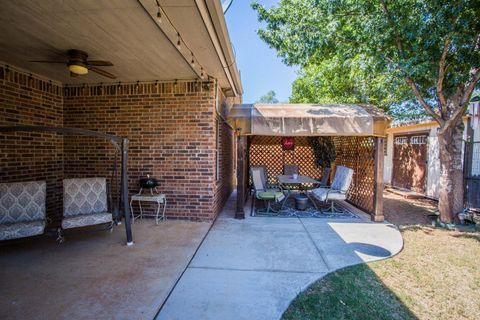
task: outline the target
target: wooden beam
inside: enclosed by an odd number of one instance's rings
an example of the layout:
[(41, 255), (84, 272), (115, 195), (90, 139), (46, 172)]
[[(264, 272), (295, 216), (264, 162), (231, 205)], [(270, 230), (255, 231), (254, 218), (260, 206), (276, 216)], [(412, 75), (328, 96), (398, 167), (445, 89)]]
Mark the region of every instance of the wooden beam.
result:
[(374, 160), (374, 210), (371, 216), (371, 220), (377, 222), (384, 222), (383, 205), (384, 177), (384, 137), (375, 137)]
[(246, 193), (245, 194), (247, 180), (246, 173), (247, 162), (246, 153), (246, 143), (247, 137), (243, 136), (237, 135), (237, 200), (235, 218), (238, 219), (245, 219), (245, 213), (244, 208)]

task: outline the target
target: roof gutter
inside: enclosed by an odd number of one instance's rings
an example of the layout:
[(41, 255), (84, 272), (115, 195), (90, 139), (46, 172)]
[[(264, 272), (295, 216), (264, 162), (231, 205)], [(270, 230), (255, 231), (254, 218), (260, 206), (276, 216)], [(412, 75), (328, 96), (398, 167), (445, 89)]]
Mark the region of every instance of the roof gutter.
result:
[[(207, 30), (211, 40), (225, 73), (229, 83), (235, 96), (238, 96), (242, 94), (240, 79), (238, 71), (235, 65), (235, 58), (230, 50), (231, 48), (224, 49), (219, 38), (219, 34), (212, 20), (212, 13), (206, 3), (206, 0), (195, 0), (196, 5), (202, 19)], [(215, 14), (220, 20), (224, 22), (223, 10), (215, 10)], [(230, 41), (228, 38), (228, 32), (226, 31), (226, 27), (223, 27), (222, 34), (226, 37), (225, 42), (230, 46)], [(238, 86), (235, 80), (240, 84)], [(218, 16), (220, 14), (223, 16)]]

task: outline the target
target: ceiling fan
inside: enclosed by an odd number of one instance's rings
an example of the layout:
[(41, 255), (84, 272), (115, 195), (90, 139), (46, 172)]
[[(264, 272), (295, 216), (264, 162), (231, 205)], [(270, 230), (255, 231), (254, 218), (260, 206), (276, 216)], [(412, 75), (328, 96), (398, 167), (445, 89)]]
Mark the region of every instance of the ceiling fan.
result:
[(114, 66), (110, 61), (96, 60), (87, 60), (88, 56), (86, 52), (79, 50), (75, 49), (71, 49), (66, 52), (67, 56), (65, 60), (56, 60), (34, 61), (29, 62), (48, 63), (65, 64), (68, 68), (72, 77), (75, 77), (81, 75), (86, 75), (90, 71), (97, 73), (101, 75), (112, 79), (116, 79), (116, 76), (104, 70), (98, 68), (96, 67), (110, 66)]

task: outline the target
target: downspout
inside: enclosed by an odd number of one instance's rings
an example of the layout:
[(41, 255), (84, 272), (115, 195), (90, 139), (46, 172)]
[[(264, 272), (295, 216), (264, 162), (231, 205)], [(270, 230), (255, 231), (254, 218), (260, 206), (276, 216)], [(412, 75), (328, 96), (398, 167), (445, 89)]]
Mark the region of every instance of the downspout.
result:
[(215, 80), (215, 110), (216, 114), (230, 129), (234, 131), (235, 129), (228, 123), (227, 118), (226, 120), (220, 112), (219, 109), (218, 86), (218, 82), (216, 78)]

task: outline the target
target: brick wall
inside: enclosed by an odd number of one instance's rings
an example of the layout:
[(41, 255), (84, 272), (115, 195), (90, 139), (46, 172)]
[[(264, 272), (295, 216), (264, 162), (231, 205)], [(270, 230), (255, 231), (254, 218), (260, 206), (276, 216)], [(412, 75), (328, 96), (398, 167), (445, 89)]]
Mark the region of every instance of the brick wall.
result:
[[(232, 190), (233, 182), (233, 133), (215, 113), (215, 86), (213, 82), (177, 81), (179, 82), (83, 86), (61, 86), (57, 84), (11, 70), (7, 72), (0, 67), (0, 126), (34, 125), (84, 128), (123, 136), (129, 138), (129, 187), (131, 195), (138, 191), (138, 179), (148, 174), (158, 178), (161, 184), (159, 188), (168, 197), (167, 216), (200, 220), (211, 220), (218, 214)], [(0, 135), (0, 180), (6, 182), (36, 180), (47, 180), (47, 213), (57, 223), (62, 215), (62, 178), (106, 176), (112, 189), (113, 201), (117, 202), (120, 167), (115, 180), (112, 172), (116, 157), (118, 168), (121, 161), (115, 147), (109, 142), (98, 138), (40, 133), (18, 133)], [(219, 89), (217, 93), (222, 109), (228, 108), (234, 100), (225, 98)]]
[[(215, 139), (216, 120), (214, 87), (213, 83), (178, 82), (170, 83), (104, 86), (101, 91), (98, 87), (70, 87), (65, 90), (64, 105), (64, 118), (65, 126), (78, 127), (101, 131), (127, 137), (129, 141), (129, 184), (130, 194), (138, 191), (138, 179), (149, 174), (159, 179), (160, 183), (159, 189), (168, 196), (167, 215), (171, 217), (209, 220), (214, 217), (216, 144)], [(65, 176), (108, 175), (115, 150), (106, 143), (85, 138), (69, 137), (65, 141)]]
[[(14, 133), (0, 134), (0, 182), (12, 182), (38, 180), (47, 180), (47, 215), (54, 220), (58, 220), (62, 213), (63, 146), (63, 136), (49, 133), (22, 133)], [(49, 126), (63, 126), (63, 107), (62, 88), (54, 83), (29, 76), (0, 66), (0, 126), (36, 125)]]
[(213, 211), (215, 215), (219, 214), (228, 198), (233, 190), (234, 184), (234, 165), (235, 161), (234, 157), (235, 153), (234, 146), (234, 133), (231, 127), (222, 120), (226, 118), (228, 111), (237, 101), (231, 98), (226, 98), (219, 88), (217, 93), (218, 101), (218, 111), (223, 117), (216, 115), (216, 146), (217, 156), (216, 173), (214, 207)]

